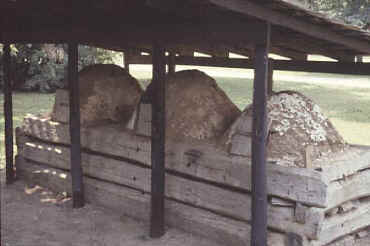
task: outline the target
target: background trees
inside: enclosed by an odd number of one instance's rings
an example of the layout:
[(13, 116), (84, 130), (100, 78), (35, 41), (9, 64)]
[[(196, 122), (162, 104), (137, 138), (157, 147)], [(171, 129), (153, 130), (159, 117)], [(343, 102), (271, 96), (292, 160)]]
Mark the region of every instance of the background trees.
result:
[[(12, 69), (11, 74), (13, 89), (17, 90), (28, 91), (53, 92), (58, 88), (64, 88), (65, 86), (64, 77), (66, 77), (66, 67), (68, 59), (67, 50), (67, 45), (59, 44), (60, 45), (50, 44), (16, 44), (11, 46), (12, 64)], [(100, 63), (113, 63), (113, 61), (119, 54), (115, 52), (94, 47), (79, 45), (79, 69), (91, 64)], [(2, 56), (2, 46), (0, 46), (0, 56)], [(3, 80), (1, 79), (0, 82), (0, 87), (2, 87)], [(2, 78), (2, 69), (0, 69), (0, 77)]]

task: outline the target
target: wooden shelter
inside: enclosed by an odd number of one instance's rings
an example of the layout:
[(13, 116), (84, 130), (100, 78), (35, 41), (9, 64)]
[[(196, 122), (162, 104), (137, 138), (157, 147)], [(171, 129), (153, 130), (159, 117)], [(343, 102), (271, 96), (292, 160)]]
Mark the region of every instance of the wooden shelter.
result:
[[(82, 181), (80, 132), (79, 92), (77, 70), (78, 44), (86, 44), (125, 52), (126, 66), (130, 64), (153, 64), (153, 73), (152, 124), (151, 159), (152, 166), (151, 201), (151, 237), (159, 237), (164, 234), (165, 132), (165, 117), (164, 102), (166, 64), (170, 65), (168, 70), (173, 73), (175, 64), (182, 65), (213, 66), (255, 69), (253, 106), (254, 110), (252, 152), (252, 191), (253, 195), (252, 216), (252, 245), (265, 245), (267, 230), (266, 159), (265, 148), (267, 122), (266, 117), (266, 102), (268, 86), (268, 74), (272, 67), (267, 54), (272, 53), (289, 58), (289, 60), (274, 60), (273, 69), (280, 70), (370, 75), (370, 63), (354, 62), (357, 55), (370, 55), (370, 33), (351, 26), (329, 20), (320, 15), (292, 5), (282, 0), (106, 0), (102, 1), (80, 0), (62, 0), (58, 1), (36, 0), (3, 0), (0, 7), (0, 42), (4, 44), (5, 102), (4, 106), (7, 179), (7, 184), (14, 180), (13, 156), (12, 96), (9, 73), (10, 57), (9, 43), (68, 43), (69, 49), (68, 77), (70, 94), (71, 169), (73, 193), (73, 204), (76, 208), (84, 206), (84, 195)], [(311, 54), (318, 54), (338, 60), (334, 62), (307, 61), (307, 56)], [(210, 57), (197, 57), (191, 56), (195, 50), (212, 56)], [(240, 54), (250, 59), (228, 57), (229, 52)], [(150, 53), (144, 57), (141, 52)]]

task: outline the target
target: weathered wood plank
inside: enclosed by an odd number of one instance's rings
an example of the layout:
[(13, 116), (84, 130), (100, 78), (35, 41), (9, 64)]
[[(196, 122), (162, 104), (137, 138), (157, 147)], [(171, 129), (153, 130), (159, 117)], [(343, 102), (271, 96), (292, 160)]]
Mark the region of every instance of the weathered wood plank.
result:
[[(227, 152), (218, 149), (203, 143), (180, 143), (168, 141), (167, 145), (166, 162), (166, 169), (184, 173), (203, 179), (240, 188), (249, 191), (251, 190), (251, 180), (245, 177), (251, 177), (250, 159), (238, 156), (229, 156)], [(286, 167), (273, 164), (267, 164), (268, 180), (268, 194), (300, 202), (305, 204), (322, 207), (326, 207), (326, 194), (327, 184), (322, 180), (320, 172), (298, 168)], [(87, 149), (99, 152), (123, 157), (136, 160), (150, 166), (150, 142), (149, 138), (135, 135), (127, 131), (119, 130), (113, 126), (106, 126), (89, 129), (81, 129), (82, 146)], [(25, 134), (38, 138), (44, 141), (67, 144), (69, 143), (68, 136), (67, 125), (47, 120), (41, 120), (36, 117), (26, 117), (22, 128)], [(198, 150), (202, 156), (198, 158), (189, 165), (188, 158), (186, 153), (191, 150)]]
[(358, 208), (347, 213), (341, 214), (336, 214), (335, 216), (327, 218), (324, 222), (322, 226), (322, 230), (319, 236), (320, 245), (325, 245), (345, 235), (353, 233), (361, 229), (369, 226), (370, 218), (370, 202), (366, 202), (368, 203), (361, 204)]
[(343, 177), (349, 176), (357, 173), (358, 171), (366, 169), (370, 169), (370, 149), (364, 149), (355, 153), (349, 154), (345, 160), (340, 160), (333, 163), (329, 165), (322, 166), (322, 171), (324, 178), (328, 181), (333, 181), (343, 179)]
[(359, 172), (355, 175), (348, 177), (344, 180), (335, 181), (331, 183), (328, 188), (328, 200), (326, 210), (330, 210), (330, 209), (338, 206), (343, 203), (351, 200), (355, 200), (362, 197), (370, 196), (370, 169), (366, 169), (366, 170)]
[[(227, 218), (199, 208), (197, 208), (168, 199), (166, 201), (166, 224), (170, 226), (179, 228), (191, 233), (197, 234), (208, 238), (224, 245), (230, 245), (243, 246), (248, 245), (250, 238), (250, 224)], [(86, 200), (94, 204), (106, 207), (122, 214), (136, 218), (141, 220), (148, 221), (149, 216), (150, 198), (149, 194), (130, 189), (126, 187), (86, 177), (84, 181), (86, 196)], [(50, 187), (59, 192), (65, 191), (70, 195), (71, 189), (69, 184), (70, 178), (69, 172), (30, 162), (21, 157), (17, 159), (17, 164), (21, 177), (30, 180), (34, 183), (41, 185), (45, 187)], [(268, 232), (268, 246), (284, 246), (284, 234)]]
[[(201, 207), (235, 218), (246, 221), (250, 221), (251, 217), (251, 198), (249, 194), (243, 194), (201, 182), (194, 181), (179, 177), (170, 174), (166, 174), (166, 197), (189, 203)], [(149, 168), (142, 167), (130, 164), (125, 162), (90, 154), (82, 153), (82, 165), (85, 175), (107, 181), (135, 188), (146, 192), (150, 192), (150, 179), (151, 173)], [(281, 231), (294, 232), (298, 234), (303, 234), (310, 238), (317, 238), (317, 237), (324, 214), (322, 210), (318, 211), (307, 207), (303, 208), (305, 215), (305, 224), (295, 221), (295, 206), (277, 206), (274, 204), (269, 206), (268, 213), (268, 223), (270, 228), (274, 228)], [(19, 154), (29, 160), (41, 163), (47, 163), (50, 167), (68, 170), (70, 169), (68, 164), (69, 156), (69, 149), (65, 147), (55, 146), (33, 141), (28, 141), (26, 136), (22, 141), (27, 143), (19, 146)]]

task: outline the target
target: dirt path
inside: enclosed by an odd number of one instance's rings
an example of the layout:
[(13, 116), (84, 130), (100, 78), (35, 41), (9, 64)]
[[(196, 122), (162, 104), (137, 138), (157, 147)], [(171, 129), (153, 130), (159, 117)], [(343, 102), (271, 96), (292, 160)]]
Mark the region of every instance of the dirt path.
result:
[[(105, 209), (88, 204), (84, 208), (75, 210), (71, 208), (71, 201), (40, 187), (29, 188), (21, 180), (5, 188), (3, 170), (0, 170), (1, 184), (1, 224), (2, 246), (217, 246), (215, 243), (174, 229), (169, 229), (162, 239), (152, 240), (148, 238), (148, 225), (138, 222), (126, 217), (119, 217)], [(365, 238), (358, 240), (356, 246), (370, 246), (370, 235)]]
[(84, 208), (75, 210), (71, 208), (71, 201), (58, 196), (47, 190), (40, 188), (29, 189), (21, 180), (10, 186), (4, 187), (2, 178), (1, 198), (2, 238), (1, 245), (6, 246), (119, 246), (215, 246), (213, 242), (170, 228), (162, 239), (152, 240), (148, 238), (148, 225), (133, 220), (126, 217), (120, 217), (104, 209), (87, 204)]

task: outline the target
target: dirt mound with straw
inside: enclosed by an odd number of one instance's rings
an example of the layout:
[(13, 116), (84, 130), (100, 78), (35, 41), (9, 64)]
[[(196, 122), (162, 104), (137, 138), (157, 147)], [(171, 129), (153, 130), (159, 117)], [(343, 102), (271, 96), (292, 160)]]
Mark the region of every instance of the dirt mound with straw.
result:
[[(277, 162), (282, 165), (304, 167), (306, 151), (310, 148), (310, 154), (312, 161), (326, 155), (344, 151), (347, 146), (344, 140), (326, 116), (322, 112), (319, 106), (305, 96), (295, 91), (282, 91), (272, 95), (268, 100), (269, 135), (267, 140), (268, 144), (268, 160)], [(252, 129), (252, 120), (239, 121), (237, 120), (227, 132), (227, 138), (226, 145), (232, 145), (233, 134), (238, 134), (237, 129)], [(250, 104), (242, 113), (240, 118), (249, 119), (253, 119), (253, 108)], [(250, 140), (252, 135), (250, 132), (249, 136)]]
[[(126, 124), (131, 117), (139, 101), (143, 91), (137, 80), (127, 73), (125, 69), (112, 64), (97, 64), (86, 67), (79, 72), (80, 100), (81, 124), (88, 126), (99, 124), (101, 122), (117, 122)], [(52, 115), (52, 119), (56, 121), (69, 123), (69, 113), (68, 92), (63, 90), (59, 90), (56, 95), (56, 99)]]
[(166, 118), (167, 124), (166, 133), (167, 137), (178, 139), (189, 138), (193, 138), (201, 140), (208, 139), (215, 139), (223, 134), (230, 125), (240, 114), (240, 110), (236, 107), (223, 90), (219, 88), (215, 80), (201, 71), (195, 70), (179, 71), (172, 75), (167, 76), (166, 81)]

